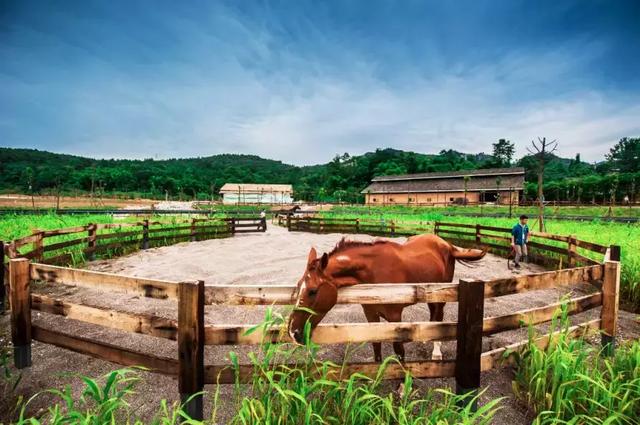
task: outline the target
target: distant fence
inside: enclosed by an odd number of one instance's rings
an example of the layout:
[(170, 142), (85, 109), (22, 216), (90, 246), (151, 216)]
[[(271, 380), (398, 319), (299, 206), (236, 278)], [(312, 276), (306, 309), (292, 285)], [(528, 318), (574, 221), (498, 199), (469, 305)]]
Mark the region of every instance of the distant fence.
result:
[[(177, 376), (179, 389), (183, 402), (202, 390), (205, 384), (248, 382), (255, 371), (253, 365), (204, 364), (204, 346), (209, 345), (259, 344), (265, 341), (288, 341), (289, 337), (281, 327), (248, 333), (254, 324), (204, 324), (204, 305), (294, 305), (295, 285), (205, 285), (203, 281), (176, 282), (132, 277), (30, 262), (28, 258), (13, 258), (9, 264), (12, 337), (16, 367), (23, 368), (31, 365), (31, 340), (36, 340), (123, 365), (141, 365), (160, 373)], [(575, 284), (594, 285), (595, 292), (566, 301), (568, 314), (572, 315), (601, 306), (600, 318), (571, 327), (570, 333), (577, 336), (598, 329), (604, 334), (602, 342), (608, 352), (612, 351), (616, 328), (620, 274), (620, 250), (616, 245), (609, 248), (563, 236), (538, 234), (546, 239), (567, 244), (568, 258), (588, 265), (554, 271), (490, 280), (462, 280), (458, 283), (413, 283), (363, 284), (340, 289), (337, 302), (343, 304), (404, 304), (434, 302), (458, 302), (458, 322), (349, 323), (319, 324), (311, 339), (318, 344), (377, 342), (404, 342), (454, 340), (458, 342), (455, 360), (421, 360), (389, 365), (384, 372), (385, 379), (401, 379), (408, 370), (416, 378), (455, 377), (459, 392), (475, 391), (480, 385), (480, 372), (514, 361), (514, 352), (526, 345), (526, 340), (482, 353), (482, 337), (524, 326), (549, 322), (562, 303), (556, 303), (484, 319), (484, 299)], [(42, 281), (57, 285), (68, 285), (175, 301), (179, 304), (177, 318), (127, 312), (75, 303), (31, 291), (31, 281)], [(177, 356), (166, 358), (85, 337), (71, 335), (30, 322), (32, 309), (100, 326), (177, 341)], [(449, 223), (434, 223), (434, 229), (445, 238), (447, 233), (456, 240), (499, 244), (502, 239), (484, 232), (501, 232), (505, 229)], [(332, 223), (296, 220), (289, 216), (287, 226), (310, 226), (304, 231), (322, 231), (349, 228), (364, 232), (382, 232), (382, 228), (367, 228), (368, 223)], [(331, 369), (330, 377), (337, 379), (356, 373), (375, 377), (380, 364), (371, 362), (356, 362)], [(186, 405), (186, 410), (194, 419), (202, 418), (202, 396), (195, 396)], [(570, 255), (578, 248), (604, 256), (604, 262)], [(551, 333), (535, 339), (534, 343), (543, 348), (557, 336)], [(393, 226), (394, 235), (403, 230)]]
[[(635, 223), (640, 222), (640, 217), (626, 216), (609, 216), (565, 215), (545, 214), (546, 219), (573, 221), (589, 221), (598, 220), (606, 222), (627, 223)], [(487, 218), (513, 218), (517, 214), (501, 213), (473, 212), (457, 211), (453, 212), (443, 211), (439, 211), (433, 210), (438, 214), (449, 217), (461, 216), (462, 217)], [(323, 214), (329, 219), (332, 213), (331, 210), (299, 210), (292, 213), (296, 216), (305, 216), (318, 217)], [(364, 209), (356, 213), (365, 217), (372, 216), (370, 217), (381, 216), (380, 212), (375, 210), (369, 213)], [(416, 215), (415, 211), (393, 211), (393, 215), (403, 216), (404, 215), (409, 216)]]
[[(256, 211), (231, 210), (185, 209), (170, 210), (148, 209), (81, 209), (64, 208), (62, 209), (30, 209), (26, 208), (12, 209), (4, 209), (0, 208), (0, 215), (44, 215), (53, 213), (61, 215), (103, 215), (127, 216), (172, 215), (212, 215), (221, 214), (233, 216), (244, 215), (255, 215)], [(265, 208), (271, 206), (267, 205)]]
[[(504, 256), (510, 252), (511, 229), (506, 227), (487, 226), (478, 224), (473, 224), (420, 221), (409, 221), (379, 220), (321, 217), (282, 215), (278, 215), (276, 219), (278, 225), (285, 226), (291, 231), (301, 231), (317, 233), (359, 233), (377, 236), (410, 236), (422, 233), (434, 233), (462, 246), (479, 245), (487, 246)], [(573, 236), (567, 236), (531, 231), (531, 239), (528, 244), (530, 258), (547, 266), (551, 265), (561, 269), (565, 265), (572, 267), (578, 265), (592, 265), (601, 263), (595, 259), (594, 254), (603, 254), (608, 250), (606, 246), (580, 240)]]
[[(61, 215), (111, 215), (116, 216), (189, 215), (202, 215), (206, 216), (223, 215), (239, 216), (246, 215), (255, 215), (255, 211), (233, 210), (235, 211), (197, 209), (179, 210), (159, 210), (147, 209), (125, 210), (85, 209), (0, 209), (0, 215), (43, 215), (53, 213)], [(640, 217), (603, 215), (602, 216), (545, 214), (545, 219), (576, 221), (592, 221), (596, 219), (607, 222), (628, 223), (640, 223)], [(478, 213), (461, 211), (451, 212), (437, 211), (444, 216), (458, 216), (482, 218), (510, 218), (515, 214), (503, 213), (492, 213), (482, 212)], [(331, 214), (331, 210), (297, 210), (294, 214), (302, 215)], [(412, 215), (416, 213), (397, 211), (395, 215)], [(358, 214), (367, 215), (367, 211), (359, 211)], [(270, 211), (270, 212), (278, 215), (279, 211)], [(370, 215), (378, 215), (377, 211)], [(417, 207), (427, 207), (418, 204)], [(361, 203), (358, 207), (365, 207)]]

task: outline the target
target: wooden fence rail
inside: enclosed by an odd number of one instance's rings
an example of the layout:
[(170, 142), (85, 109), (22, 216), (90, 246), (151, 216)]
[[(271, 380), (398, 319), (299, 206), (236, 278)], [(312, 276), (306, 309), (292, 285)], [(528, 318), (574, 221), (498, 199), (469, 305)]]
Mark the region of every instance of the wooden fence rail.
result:
[[(119, 292), (151, 298), (177, 300), (178, 283), (169, 281), (125, 276), (116, 274), (40, 264), (35, 263), (30, 270), (30, 277), (34, 280), (101, 290)], [(436, 302), (456, 302), (458, 298), (458, 285), (454, 283), (390, 283), (386, 284), (363, 284), (339, 289), (337, 304), (402, 304)], [(491, 279), (485, 282), (485, 298), (504, 296), (527, 291), (552, 288), (585, 282), (600, 282), (604, 276), (604, 265), (594, 265), (570, 269), (537, 273), (506, 278)], [(295, 293), (297, 289), (296, 285), (205, 285), (205, 304), (248, 305), (290, 305), (295, 303)]]

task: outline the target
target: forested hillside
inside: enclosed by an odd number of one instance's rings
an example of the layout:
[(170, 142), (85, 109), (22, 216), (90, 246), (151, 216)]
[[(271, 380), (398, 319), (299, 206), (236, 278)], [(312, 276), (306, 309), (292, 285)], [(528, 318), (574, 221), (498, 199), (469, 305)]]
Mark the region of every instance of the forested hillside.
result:
[[(66, 192), (127, 193), (135, 196), (209, 199), (225, 182), (282, 183), (293, 183), (297, 199), (311, 200), (356, 202), (361, 200), (359, 193), (374, 176), (383, 175), (498, 167), (516, 165), (526, 167), (527, 198), (535, 199), (538, 159), (529, 155), (514, 161), (512, 142), (501, 140), (494, 144), (492, 154), (466, 154), (446, 149), (435, 155), (431, 155), (388, 149), (380, 149), (360, 156), (340, 155), (327, 164), (300, 167), (250, 155), (225, 154), (199, 158), (158, 160), (99, 160), (27, 149), (0, 148), (0, 191), (7, 192), (37, 193)], [(548, 155), (545, 162), (545, 195), (548, 200), (592, 201), (607, 202), (613, 194), (618, 201), (625, 196), (635, 200), (636, 182), (640, 180), (640, 139), (624, 139), (612, 147), (611, 152), (598, 165), (581, 162), (579, 153), (571, 160)]]

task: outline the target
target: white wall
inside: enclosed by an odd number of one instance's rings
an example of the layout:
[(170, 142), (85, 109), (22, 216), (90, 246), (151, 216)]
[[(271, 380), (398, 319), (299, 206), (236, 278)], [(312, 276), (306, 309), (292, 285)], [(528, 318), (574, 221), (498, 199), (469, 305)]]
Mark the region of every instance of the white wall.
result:
[(223, 204), (265, 204), (290, 204), (294, 202), (290, 194), (275, 192), (277, 193), (250, 194), (252, 193), (227, 193), (223, 194)]

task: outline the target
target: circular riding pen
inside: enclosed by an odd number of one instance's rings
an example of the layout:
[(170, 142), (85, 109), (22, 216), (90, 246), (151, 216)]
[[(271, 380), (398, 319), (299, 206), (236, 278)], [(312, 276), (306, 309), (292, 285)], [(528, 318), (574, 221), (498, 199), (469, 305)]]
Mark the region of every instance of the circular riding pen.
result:
[[(261, 218), (192, 219), (188, 224), (151, 222), (112, 224), (90, 224), (77, 228), (42, 231), (0, 246), (1, 250), (9, 259), (7, 280), (3, 269), (0, 275), (8, 283), (15, 365), (19, 368), (30, 367), (32, 339), (126, 366), (140, 365), (159, 373), (176, 376), (186, 412), (194, 418), (202, 418), (202, 396), (190, 396), (200, 392), (205, 384), (220, 384), (249, 381), (254, 371), (254, 365), (204, 364), (204, 345), (258, 345), (268, 338), (273, 341), (288, 341), (289, 335), (281, 329), (248, 332), (254, 325), (204, 324), (204, 305), (294, 305), (295, 285), (205, 285), (203, 281), (177, 282), (120, 275), (66, 267), (77, 262), (78, 255), (89, 257), (102, 253), (112, 256), (126, 252), (185, 241), (198, 241), (212, 238), (233, 237), (235, 233), (264, 231), (267, 223)], [(605, 352), (613, 350), (616, 327), (620, 276), (620, 249), (616, 246), (607, 247), (568, 236), (534, 233), (536, 241), (530, 243), (530, 260), (556, 270), (489, 280), (462, 280), (458, 283), (419, 283), (365, 284), (339, 289), (338, 304), (402, 304), (436, 302), (458, 303), (458, 320), (454, 322), (346, 323), (320, 323), (311, 339), (318, 344), (390, 342), (456, 341), (456, 359), (408, 361), (402, 364), (389, 363), (384, 372), (385, 379), (402, 378), (406, 370), (416, 378), (455, 377), (458, 393), (468, 393), (480, 387), (480, 373), (514, 361), (512, 354), (528, 343), (523, 341), (482, 352), (482, 338), (496, 333), (550, 321), (563, 302), (559, 302), (484, 319), (484, 299), (581, 283), (596, 286), (594, 292), (567, 300), (567, 312), (571, 315), (601, 306), (601, 317), (570, 327), (569, 334), (576, 336), (600, 329)], [(388, 236), (410, 235), (432, 232), (459, 246), (487, 246), (495, 252), (508, 255), (511, 229), (458, 223), (405, 223), (298, 216), (276, 215), (274, 222), (293, 231), (325, 233), (353, 233)], [(42, 281), (56, 285), (70, 285), (177, 302), (178, 317), (168, 318), (89, 306), (31, 291), (31, 281)], [(177, 341), (177, 356), (168, 358), (41, 326), (31, 322), (31, 310), (38, 311), (113, 329)], [(375, 377), (380, 365), (373, 362), (353, 362), (331, 371), (336, 379), (356, 373)], [(535, 339), (537, 346), (544, 347), (555, 337), (553, 332)], [(56, 241), (61, 235), (83, 235), (75, 239)]]

